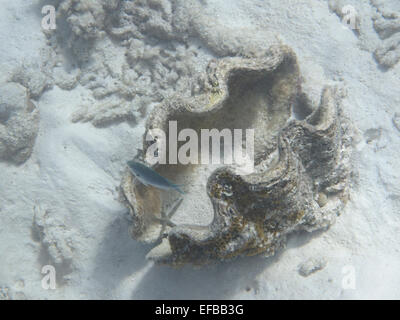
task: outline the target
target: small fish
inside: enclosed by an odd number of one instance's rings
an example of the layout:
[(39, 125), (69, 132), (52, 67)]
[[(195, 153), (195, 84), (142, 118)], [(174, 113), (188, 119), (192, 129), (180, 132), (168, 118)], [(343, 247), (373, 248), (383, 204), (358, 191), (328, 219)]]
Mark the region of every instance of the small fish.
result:
[(126, 162), (131, 172), (140, 182), (146, 186), (150, 185), (165, 190), (174, 189), (183, 195), (185, 193), (180, 189), (180, 185), (174, 184), (167, 179), (162, 176), (152, 169), (141, 163), (133, 160)]

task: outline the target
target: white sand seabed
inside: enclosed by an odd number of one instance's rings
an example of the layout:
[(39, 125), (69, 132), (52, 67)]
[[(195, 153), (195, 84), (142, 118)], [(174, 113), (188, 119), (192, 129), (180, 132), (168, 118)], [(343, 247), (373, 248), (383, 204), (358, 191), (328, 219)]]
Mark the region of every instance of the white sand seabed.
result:
[[(319, 92), (323, 79), (341, 82), (348, 92), (344, 102), (345, 112), (358, 128), (354, 164), (358, 176), (353, 185), (350, 200), (341, 216), (329, 230), (310, 234), (297, 234), (290, 237), (286, 248), (272, 258), (250, 257), (199, 269), (187, 266), (177, 270), (168, 267), (156, 266), (144, 259), (151, 246), (138, 243), (129, 237), (127, 209), (119, 203), (117, 189), (126, 163), (141, 145), (145, 118), (134, 125), (123, 123), (98, 129), (90, 123), (72, 123), (71, 116), (84, 101), (91, 102), (90, 92), (79, 85), (69, 92), (56, 86), (42, 94), (36, 104), (40, 112), (40, 130), (31, 156), (28, 161), (19, 166), (0, 161), (0, 298), (25, 299), (190, 299), (195, 298), (248, 299), (343, 299), (400, 298), (400, 144), (400, 133), (392, 123), (395, 112), (400, 112), (400, 63), (387, 70), (380, 68), (369, 49), (378, 38), (369, 24), (360, 38), (340, 22), (340, 18), (328, 8), (327, 1), (305, 1), (207, 0), (207, 14), (234, 30), (247, 29), (250, 37), (260, 29), (278, 32), (283, 42), (292, 47), (297, 54), (304, 77), (309, 77), (309, 90)], [(0, 0), (0, 50), (1, 80), (7, 79), (12, 69), (23, 61), (35, 61), (46, 42), (40, 23), (39, 1), (10, 1)], [(49, 256), (56, 260), (57, 289), (43, 290), (41, 268), (49, 262)], [(33, 221), (35, 205), (38, 217), (47, 210), (49, 217), (44, 226), (49, 229), (45, 245), (36, 239)], [(322, 269), (305, 277), (299, 274), (299, 266), (310, 260), (327, 262)], [(367, 22), (377, 10), (366, 1), (347, 1), (356, 7)], [(354, 270), (354, 283), (348, 280)]]

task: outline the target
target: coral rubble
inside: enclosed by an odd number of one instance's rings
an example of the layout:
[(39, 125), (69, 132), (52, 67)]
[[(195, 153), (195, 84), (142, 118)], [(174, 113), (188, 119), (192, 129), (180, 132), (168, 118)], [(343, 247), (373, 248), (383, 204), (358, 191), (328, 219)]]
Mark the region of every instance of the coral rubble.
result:
[(0, 159), (4, 161), (8, 161), (16, 164), (20, 164), (24, 162), (30, 157), (36, 138), (39, 128), (39, 112), (30, 99), (27, 89), (16, 83), (11, 82), (0, 85)]
[(153, 105), (178, 92), (186, 96), (194, 95), (200, 90), (198, 81), (193, 79), (201, 79), (207, 63), (213, 57), (251, 55), (264, 50), (276, 40), (269, 32), (262, 30), (254, 39), (248, 39), (246, 30), (242, 33), (234, 32), (206, 15), (200, 2), (191, 0), (89, 1), (62, 0), (57, 7), (57, 29), (53, 31), (46, 31), (50, 43), (58, 54), (59, 65), (53, 70), (55, 84), (68, 91), (78, 83), (92, 92), (92, 101), (79, 107), (71, 118), (73, 122), (90, 122), (98, 127), (124, 121), (135, 123), (145, 116), (147, 112)]

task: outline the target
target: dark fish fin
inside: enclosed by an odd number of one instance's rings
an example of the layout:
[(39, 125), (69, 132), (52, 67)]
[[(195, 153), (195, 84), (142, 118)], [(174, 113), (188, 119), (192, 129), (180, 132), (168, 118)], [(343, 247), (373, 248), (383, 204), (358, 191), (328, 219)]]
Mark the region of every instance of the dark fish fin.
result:
[(184, 184), (177, 184), (171, 183), (171, 186), (177, 191), (183, 195), (185, 194), (181, 189), (182, 186), (183, 188)]
[(174, 185), (174, 189), (180, 193), (180, 194), (185, 195), (185, 194), (180, 188), (181, 185)]
[(185, 185), (183, 184), (176, 184), (172, 183), (170, 184), (174, 187), (182, 187)]

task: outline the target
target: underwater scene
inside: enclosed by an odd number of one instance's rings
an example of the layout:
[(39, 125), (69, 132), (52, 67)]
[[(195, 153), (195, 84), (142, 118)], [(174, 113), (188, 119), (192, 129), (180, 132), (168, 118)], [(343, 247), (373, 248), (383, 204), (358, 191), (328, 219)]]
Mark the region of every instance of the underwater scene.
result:
[[(332, 300), (400, 299), (400, 1), (393, 0), (0, 0), (0, 271), (0, 300)], [(152, 314), (189, 316), (190, 309), (170, 309), (162, 304)], [(244, 314), (239, 305), (231, 305), (233, 314)], [(230, 314), (228, 306), (217, 310), (218, 314)], [(215, 315), (216, 309), (206, 309), (202, 311)]]

